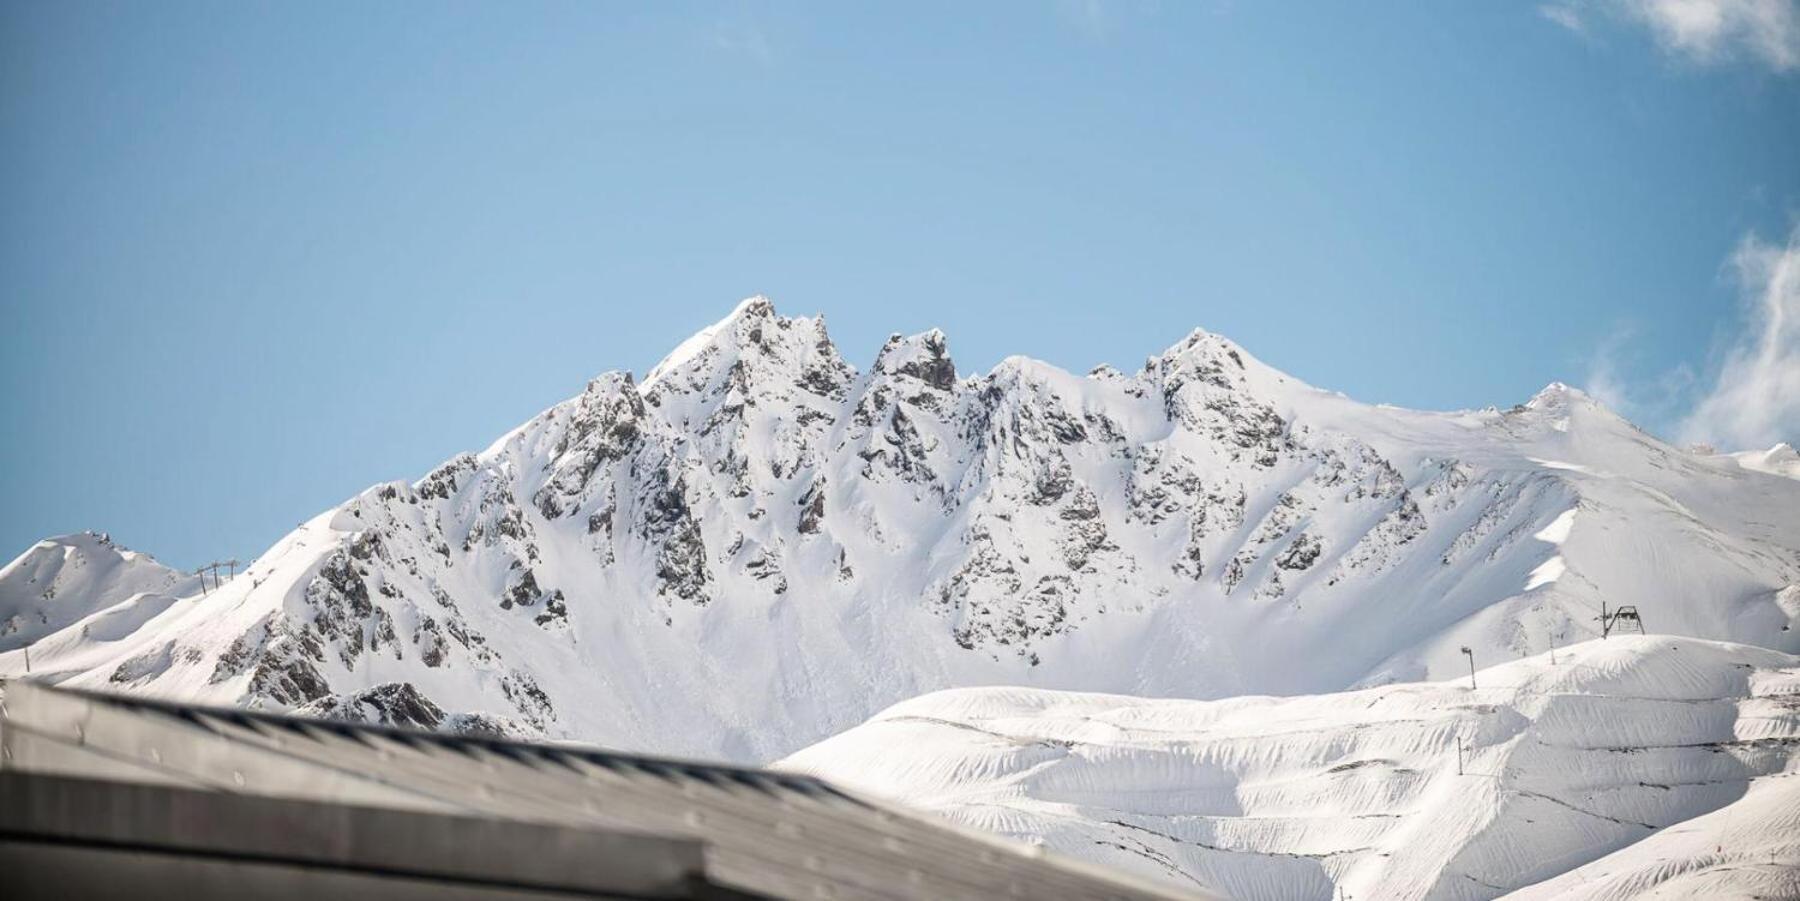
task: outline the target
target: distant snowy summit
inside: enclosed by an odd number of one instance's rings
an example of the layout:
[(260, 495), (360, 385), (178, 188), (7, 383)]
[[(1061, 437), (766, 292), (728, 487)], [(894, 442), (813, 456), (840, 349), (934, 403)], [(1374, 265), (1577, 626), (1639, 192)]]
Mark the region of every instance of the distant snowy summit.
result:
[(118, 546), (105, 533), (85, 532), (46, 539), (33, 546), (0, 570), (0, 652), (17, 650), (80, 622), (91, 635), (97, 627), (120, 634), (135, 630), (154, 608), (159, 611), (177, 596), (197, 589), (197, 579), (163, 566), (148, 555)]
[(1742, 461), (1692, 454), (1643, 433), (1575, 389), (1554, 385), (1512, 409), (1433, 413), (1365, 405), (1285, 376), (1228, 339), (1197, 330), (1128, 374), (1104, 366), (1085, 377), (1017, 356), (980, 375), (959, 368), (941, 331), (889, 338), (863, 370), (842, 359), (821, 318), (785, 317), (755, 297), (682, 344), (643, 379), (610, 371), (475, 454), (459, 455), (417, 481), (380, 484), (305, 523), (216, 591), (185, 584), (104, 589), (76, 581), (0, 580), (0, 604), (18, 617), (0, 672), (22, 673), (27, 640), (35, 674), (73, 684), (396, 722), (589, 740), (617, 747), (765, 762), (856, 724), (887, 705), (936, 689), (991, 683), (1188, 698), (1309, 693), (1457, 675), (1466, 645), (1485, 664), (1596, 636), (1602, 606), (1634, 605), (1648, 630), (1800, 651), (1800, 481), (1747, 471)]

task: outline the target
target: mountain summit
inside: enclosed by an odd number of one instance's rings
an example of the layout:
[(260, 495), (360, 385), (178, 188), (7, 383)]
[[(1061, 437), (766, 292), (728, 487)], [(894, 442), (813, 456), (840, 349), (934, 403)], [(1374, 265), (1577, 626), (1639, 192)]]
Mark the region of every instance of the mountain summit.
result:
[[(842, 359), (821, 318), (786, 318), (760, 296), (683, 343), (641, 380), (609, 372), (478, 453), (457, 456), (417, 481), (380, 484), (305, 523), (219, 589), (185, 585), (118, 628), (95, 629), (97, 606), (33, 632), (33, 670), (58, 681), (258, 706), (336, 710), (402, 722), (417, 719), (671, 753), (766, 761), (851, 726), (890, 704), (934, 689), (991, 683), (1185, 697), (1316, 692), (1457, 674), (1467, 645), (1484, 665), (1598, 635), (1600, 606), (1635, 605), (1650, 629), (1800, 651), (1800, 482), (1666, 446), (1572, 389), (1555, 385), (1514, 409), (1429, 413), (1366, 405), (1299, 383), (1225, 339), (1199, 330), (1128, 375), (1105, 367), (1083, 377), (1019, 356), (980, 376), (959, 372), (943, 333), (890, 337), (865, 373)], [(23, 671), (21, 652), (0, 653), (0, 671)]]

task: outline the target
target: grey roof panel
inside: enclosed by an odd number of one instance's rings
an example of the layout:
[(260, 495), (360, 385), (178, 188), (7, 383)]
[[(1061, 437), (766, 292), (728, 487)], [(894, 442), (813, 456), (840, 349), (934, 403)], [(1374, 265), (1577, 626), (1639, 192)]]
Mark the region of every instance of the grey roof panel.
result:
[(1192, 893), (1076, 862), (851, 793), (813, 777), (735, 766), (612, 752), (596, 748), (438, 734), (188, 705), (15, 682), (5, 686), (5, 716), (0, 721), (1, 768), (355, 808), (517, 823), (600, 833), (632, 833), (700, 847), (704, 884), (758, 895), (799, 898), (1079, 898), (1158, 899), (1198, 897)]

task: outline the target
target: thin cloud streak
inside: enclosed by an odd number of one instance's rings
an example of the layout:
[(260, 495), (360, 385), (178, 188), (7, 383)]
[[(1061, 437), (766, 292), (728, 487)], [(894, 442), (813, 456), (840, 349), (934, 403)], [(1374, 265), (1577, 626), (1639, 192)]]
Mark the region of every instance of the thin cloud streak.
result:
[(1587, 36), (1587, 26), (1580, 13), (1573, 8), (1565, 5), (1552, 4), (1538, 6), (1538, 13), (1548, 20), (1578, 35)]
[(1702, 64), (1715, 64), (1747, 57), (1777, 72), (1790, 72), (1800, 67), (1800, 0), (1564, 0), (1537, 7), (1540, 15), (1573, 33), (1587, 37), (1596, 19), (1614, 19), (1647, 29), (1666, 52)]

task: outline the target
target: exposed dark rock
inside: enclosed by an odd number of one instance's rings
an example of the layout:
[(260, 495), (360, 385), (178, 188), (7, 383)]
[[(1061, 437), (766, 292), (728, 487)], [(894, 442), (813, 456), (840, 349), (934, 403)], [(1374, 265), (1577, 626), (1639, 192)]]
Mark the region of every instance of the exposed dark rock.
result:
[(801, 511), (797, 524), (798, 531), (802, 534), (817, 534), (825, 515), (825, 490), (826, 480), (822, 477), (814, 481), (800, 500)]
[(1303, 533), (1295, 539), (1275, 561), (1276, 566), (1289, 570), (1303, 570), (1309, 568), (1319, 557), (1323, 548), (1322, 542), (1315, 536), (1307, 533)]
[(939, 391), (951, 391), (957, 384), (956, 368), (948, 353), (944, 335), (936, 329), (911, 339), (895, 334), (891, 336), (876, 359), (875, 370), (910, 376)]
[(444, 711), (409, 682), (388, 682), (351, 694), (322, 697), (296, 708), (293, 712), (298, 715), (403, 728), (434, 730), (445, 720)]
[(555, 590), (545, 600), (544, 610), (534, 618), (535, 625), (544, 626), (559, 625), (566, 623), (568, 616), (568, 610), (562, 590)]

